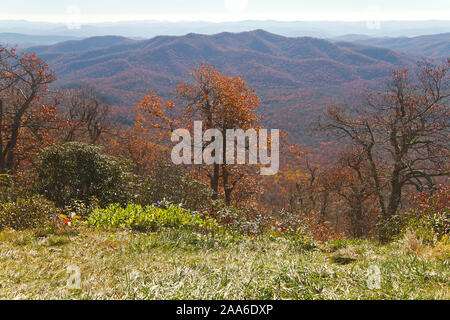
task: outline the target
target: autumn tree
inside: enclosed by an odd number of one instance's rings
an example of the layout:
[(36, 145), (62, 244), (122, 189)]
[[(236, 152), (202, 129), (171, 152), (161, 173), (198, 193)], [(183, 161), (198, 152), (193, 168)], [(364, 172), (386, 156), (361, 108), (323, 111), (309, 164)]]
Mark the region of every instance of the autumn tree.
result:
[(49, 84), (56, 80), (47, 64), (32, 53), (21, 53), (16, 50), (0, 46), (0, 173), (6, 173), (11, 172), (17, 163), (18, 159), (25, 157), (28, 153), (32, 152), (48, 138), (48, 131), (51, 120), (56, 117), (56, 110), (55, 106), (42, 103), (41, 99), (47, 94)]
[(59, 137), (63, 142), (80, 141), (96, 144), (101, 136), (108, 127), (108, 117), (111, 111), (110, 106), (101, 99), (98, 94), (95, 87), (88, 85), (83, 85), (74, 88), (57, 90), (54, 95), (55, 97), (55, 103), (58, 107), (62, 118), (65, 124), (58, 133)]
[(162, 143), (167, 140), (166, 138), (173, 132), (180, 123), (181, 120), (180, 113), (176, 112), (175, 103), (172, 101), (168, 101), (160, 97), (153, 91), (149, 91), (146, 95), (143, 96), (136, 109), (137, 116), (135, 120), (135, 128), (146, 134), (151, 136), (155, 141)]
[[(162, 99), (152, 92), (144, 96), (138, 107), (137, 127), (155, 130), (163, 134), (170, 133), (180, 124), (185, 124), (185, 128), (192, 129), (192, 123), (196, 120), (202, 121), (202, 128), (203, 132), (209, 129), (218, 129), (224, 137), (227, 129), (240, 129), (245, 130), (257, 127), (258, 118), (255, 113), (259, 103), (257, 95), (247, 85), (245, 80), (239, 77), (233, 77), (224, 75), (213, 67), (208, 65), (201, 65), (191, 71), (191, 81), (178, 84), (175, 93), (178, 104)], [(248, 166), (235, 166), (228, 164), (216, 163), (210, 166), (201, 166), (208, 178), (213, 192), (213, 199), (218, 199), (220, 186), (222, 186), (226, 203), (231, 204), (233, 191), (237, 189), (238, 184), (245, 180), (249, 184), (247, 177), (252, 174), (255, 169)], [(225, 158), (226, 146), (224, 140), (222, 148)], [(202, 151), (206, 146), (206, 144), (201, 146)]]
[(437, 177), (448, 176), (449, 140), (449, 78), (448, 74), (449, 60), (440, 66), (435, 66), (429, 63), (422, 63), (415, 77), (410, 76), (408, 70), (402, 69), (395, 71), (386, 91), (367, 95), (366, 104), (356, 109), (348, 110), (341, 108), (333, 108), (328, 110), (327, 120), (321, 127), (330, 130), (339, 136), (345, 138), (358, 149), (362, 150), (362, 154), (369, 167), (370, 173), (380, 210), (385, 218), (389, 218), (396, 213), (401, 204), (402, 196), (406, 186), (412, 185), (420, 190), (433, 185)]
[[(191, 119), (197, 119), (203, 121), (204, 125), (204, 130), (213, 129), (218, 129), (225, 137), (227, 129), (240, 129), (244, 130), (255, 128), (258, 120), (255, 111), (259, 104), (258, 98), (254, 91), (248, 87), (245, 80), (239, 77), (233, 77), (224, 75), (212, 66), (203, 65), (194, 69), (191, 74), (193, 80), (189, 83), (180, 83), (176, 89), (178, 98), (184, 102), (186, 115)], [(212, 165), (212, 169), (207, 172), (214, 194), (215, 199), (218, 194), (220, 176), (222, 179), (222, 183), (226, 204), (231, 204), (231, 200), (232, 194), (240, 180), (247, 176), (251, 169), (240, 166), (229, 165), (224, 162), (223, 164), (216, 163)], [(223, 150), (223, 159), (226, 159), (226, 144), (223, 140), (222, 150)]]

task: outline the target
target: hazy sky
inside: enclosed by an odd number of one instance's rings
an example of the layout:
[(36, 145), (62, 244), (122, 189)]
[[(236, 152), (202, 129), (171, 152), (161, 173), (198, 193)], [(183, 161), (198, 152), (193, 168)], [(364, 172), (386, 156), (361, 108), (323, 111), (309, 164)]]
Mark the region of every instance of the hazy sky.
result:
[(444, 0), (167, 0), (163, 1), (151, 0), (0, 0), (0, 19), (63, 22), (76, 20), (80, 22), (96, 22), (130, 20), (147, 20), (151, 19), (173, 21), (232, 21), (249, 19), (262, 20), (270, 19), (284, 21), (318, 20), (351, 21), (384, 20), (449, 20), (450, 14), (450, 0)]

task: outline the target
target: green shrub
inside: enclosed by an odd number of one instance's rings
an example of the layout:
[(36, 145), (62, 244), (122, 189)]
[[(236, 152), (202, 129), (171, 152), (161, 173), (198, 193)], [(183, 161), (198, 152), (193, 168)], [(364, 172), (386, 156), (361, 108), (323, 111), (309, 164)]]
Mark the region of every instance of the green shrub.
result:
[(329, 240), (327, 244), (327, 245), (332, 252), (334, 252), (336, 251), (347, 247), (349, 243), (348, 240), (340, 238), (337, 239)]
[(0, 201), (1, 203), (10, 201), (11, 191), (10, 182), (10, 178), (8, 175), (4, 174), (0, 174)]
[(129, 191), (131, 175), (128, 173), (127, 166), (117, 158), (101, 154), (98, 147), (76, 142), (71, 142), (63, 145), (54, 145), (43, 150), (39, 155), (36, 162), (36, 168), (38, 176), (38, 189), (41, 194), (61, 207), (68, 205), (74, 200), (80, 200), (86, 203), (93, 197), (97, 198), (101, 206), (106, 206), (112, 203), (119, 203), (124, 204), (128, 202), (131, 196)]
[(53, 203), (39, 196), (34, 196), (30, 198), (19, 198), (17, 201), (0, 204), (0, 230), (6, 228), (11, 228), (16, 230), (33, 229), (47, 226), (57, 221), (57, 217), (60, 212)]
[(412, 231), (419, 236), (424, 240), (432, 240), (434, 237), (434, 233), (431, 226), (428, 222), (424, 220), (422, 215), (416, 211), (412, 210), (409, 211), (405, 211), (393, 216), (386, 220), (381, 222), (378, 227), (380, 231), (378, 231), (380, 238), (386, 241), (398, 240), (404, 237), (406, 232)]
[(302, 250), (313, 250), (317, 248), (317, 246), (312, 237), (309, 233), (305, 233), (304, 230), (299, 229), (296, 234), (293, 235), (290, 245), (291, 247)]
[(446, 185), (439, 185), (433, 193), (431, 194), (424, 192), (419, 194), (414, 197), (414, 206), (413, 211), (415, 219), (410, 223), (414, 227), (419, 227), (414, 230), (420, 234), (421, 229), (427, 229), (437, 240), (441, 240), (445, 236), (450, 236), (450, 186)]
[(408, 230), (415, 234), (427, 244), (432, 244), (440, 240), (444, 237), (448, 237), (450, 233), (450, 210), (449, 205), (450, 191), (448, 186), (439, 186), (433, 194), (421, 193), (414, 197), (414, 204), (412, 209), (401, 212), (380, 224), (380, 234), (387, 240), (399, 239), (403, 237)]
[(181, 168), (170, 163), (160, 161), (153, 167), (152, 174), (141, 179), (141, 182), (136, 191), (136, 197), (139, 204), (144, 206), (148, 205), (152, 205), (164, 200), (170, 201), (172, 203), (181, 204), (186, 208), (193, 210), (197, 210), (208, 205), (212, 196), (212, 192), (207, 185), (194, 179)]
[(24, 171), (15, 174), (14, 176), (5, 174), (0, 174), (0, 203), (11, 202), (15, 201), (19, 198), (25, 198), (33, 195), (34, 180), (30, 176), (28, 171)]
[(218, 225), (212, 219), (205, 217), (198, 213), (187, 210), (179, 206), (170, 205), (166, 208), (160, 208), (153, 206), (149, 206), (143, 207), (139, 205), (131, 204), (124, 208), (117, 204), (101, 209), (97, 209), (92, 212), (87, 220), (87, 224), (93, 226), (101, 228), (112, 229), (121, 228), (139, 231), (156, 231), (162, 228), (183, 229), (192, 229), (200, 231), (213, 231), (218, 230)]

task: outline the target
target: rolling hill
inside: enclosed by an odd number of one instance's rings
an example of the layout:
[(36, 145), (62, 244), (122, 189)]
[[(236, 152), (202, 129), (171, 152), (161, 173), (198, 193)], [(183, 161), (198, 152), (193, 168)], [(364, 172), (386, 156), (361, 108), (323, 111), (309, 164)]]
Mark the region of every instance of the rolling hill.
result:
[(413, 66), (415, 60), (408, 56), (388, 49), (359, 44), (335, 43), (326, 40), (308, 37), (290, 38), (277, 35), (260, 30), (240, 33), (222, 33), (214, 35), (189, 34), (184, 36), (160, 36), (147, 40), (132, 40), (127, 38), (113, 36), (97, 37), (76, 41), (69, 41), (49, 46), (34, 47), (29, 49), (48, 62), (56, 73), (60, 85), (69, 85), (81, 82), (88, 82), (96, 85), (107, 92), (113, 103), (130, 107), (134, 105), (145, 90), (152, 89), (165, 96), (180, 80), (187, 80), (190, 68), (203, 62), (211, 64), (227, 73), (244, 77), (262, 98), (261, 112), (267, 120), (267, 124), (289, 130), (298, 138), (308, 137), (307, 123), (318, 115), (327, 104), (348, 99), (355, 93), (365, 88), (376, 86), (389, 76), (392, 70), (400, 66)]
[[(386, 48), (407, 53), (418, 58), (431, 58), (439, 60), (447, 58), (450, 56), (450, 33), (442, 33), (440, 34), (426, 35), (414, 37), (388, 37), (376, 38), (359, 35), (348, 35), (336, 38), (334, 40), (347, 41), (362, 44)], [(343, 44), (338, 42), (338, 46)]]
[[(69, 41), (49, 46), (32, 47), (28, 51), (34, 51), (51, 65), (61, 82), (66, 83), (82, 81), (91, 81), (113, 89), (122, 89), (135, 91), (155, 86), (159, 90), (167, 88), (173, 83), (186, 78), (188, 70), (204, 61), (212, 64), (228, 73), (245, 77), (252, 86), (264, 88), (299, 88), (338, 85), (355, 81), (376, 81), (387, 76), (391, 70), (397, 66), (414, 64), (414, 60), (405, 55), (386, 49), (363, 45), (343, 43), (335, 44), (325, 40), (307, 37), (289, 38), (259, 30), (235, 34), (229, 33), (221, 33), (213, 36), (190, 34), (180, 37), (163, 36), (140, 41), (114, 36), (97, 37), (76, 41)], [(140, 80), (140, 85), (130, 86), (135, 80)]]

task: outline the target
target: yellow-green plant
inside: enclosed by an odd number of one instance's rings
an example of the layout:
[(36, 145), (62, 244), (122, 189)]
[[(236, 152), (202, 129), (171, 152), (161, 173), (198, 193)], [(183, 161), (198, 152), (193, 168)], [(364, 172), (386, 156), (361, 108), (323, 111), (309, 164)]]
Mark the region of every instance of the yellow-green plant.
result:
[(103, 209), (97, 209), (92, 212), (87, 220), (87, 224), (101, 228), (112, 229), (120, 228), (129, 229), (140, 231), (156, 231), (162, 228), (174, 228), (172, 229), (187, 228), (202, 231), (214, 231), (219, 229), (218, 224), (213, 219), (204, 216), (198, 213), (187, 210), (179, 206), (170, 205), (166, 208), (160, 208), (153, 206), (149, 206), (143, 207), (139, 205), (131, 204), (125, 207), (115, 204)]

